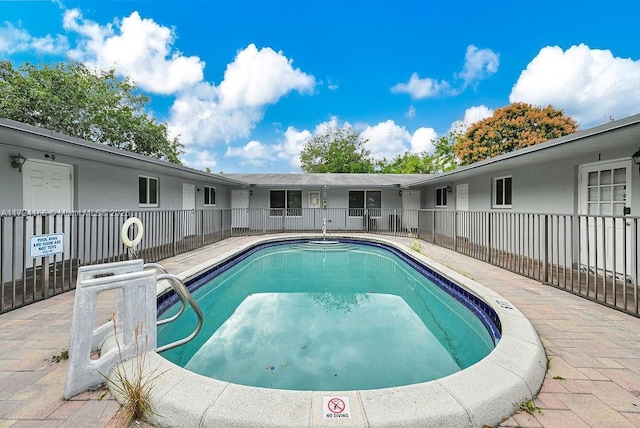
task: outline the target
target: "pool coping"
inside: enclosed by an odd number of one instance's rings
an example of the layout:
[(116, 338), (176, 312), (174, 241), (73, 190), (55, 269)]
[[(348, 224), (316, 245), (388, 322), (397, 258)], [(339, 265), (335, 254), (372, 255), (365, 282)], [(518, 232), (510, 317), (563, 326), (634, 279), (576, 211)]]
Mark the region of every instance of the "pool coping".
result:
[[(479, 297), (498, 314), (502, 325), (502, 338), (494, 350), (485, 358), (467, 369), (437, 380), (406, 386), (369, 390), (347, 391), (300, 391), (280, 390), (243, 386), (201, 376), (179, 367), (154, 352), (145, 354), (145, 370), (154, 377), (153, 405), (159, 415), (152, 415), (150, 422), (156, 426), (218, 426), (241, 427), (269, 426), (280, 427), (329, 427), (338, 425), (346, 427), (386, 427), (445, 426), (470, 427), (495, 426), (515, 412), (522, 402), (528, 401), (538, 393), (546, 373), (547, 361), (545, 351), (533, 326), (515, 306), (497, 293), (403, 245), (384, 238), (351, 234), (332, 234), (331, 239), (355, 239), (382, 243), (392, 247), (425, 264), (438, 273)], [(256, 238), (204, 263), (178, 274), (185, 281), (216, 265), (257, 244), (297, 237), (310, 238), (314, 235), (292, 234)], [(336, 396), (348, 402), (350, 409), (349, 418), (334, 419), (326, 417), (325, 401)], [(103, 344), (103, 352), (116, 346), (113, 336)], [(124, 362), (127, 373), (132, 373), (135, 362)], [(162, 284), (158, 284), (159, 293), (166, 287)]]

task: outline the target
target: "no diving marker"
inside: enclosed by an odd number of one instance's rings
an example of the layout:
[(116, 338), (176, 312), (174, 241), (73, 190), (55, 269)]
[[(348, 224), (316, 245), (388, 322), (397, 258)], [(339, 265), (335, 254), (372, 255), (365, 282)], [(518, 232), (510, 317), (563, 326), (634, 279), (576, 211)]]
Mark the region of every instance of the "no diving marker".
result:
[(350, 418), (350, 412), (349, 397), (335, 397), (325, 396), (323, 400), (323, 411), (325, 419), (341, 419)]

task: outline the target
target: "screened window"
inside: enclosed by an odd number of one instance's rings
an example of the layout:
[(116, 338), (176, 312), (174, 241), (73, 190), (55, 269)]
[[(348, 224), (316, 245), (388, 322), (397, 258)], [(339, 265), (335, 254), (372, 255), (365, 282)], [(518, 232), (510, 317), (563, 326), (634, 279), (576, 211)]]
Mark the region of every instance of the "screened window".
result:
[(280, 216), (284, 215), (291, 216), (302, 216), (302, 190), (272, 190), (270, 193), (270, 216)]
[(447, 187), (443, 187), (441, 188), (437, 188), (436, 191), (436, 197), (435, 206), (438, 207), (446, 207), (447, 205)]
[(142, 207), (158, 207), (158, 179), (151, 177), (139, 176), (139, 205)]
[(379, 216), (381, 207), (381, 191), (349, 191), (349, 216), (363, 216), (365, 212), (366, 208), (370, 216)]
[(216, 189), (213, 187), (204, 186), (204, 205), (207, 206), (215, 206), (216, 204)]
[(494, 207), (501, 208), (510, 208), (512, 204), (512, 177), (502, 177), (494, 179)]

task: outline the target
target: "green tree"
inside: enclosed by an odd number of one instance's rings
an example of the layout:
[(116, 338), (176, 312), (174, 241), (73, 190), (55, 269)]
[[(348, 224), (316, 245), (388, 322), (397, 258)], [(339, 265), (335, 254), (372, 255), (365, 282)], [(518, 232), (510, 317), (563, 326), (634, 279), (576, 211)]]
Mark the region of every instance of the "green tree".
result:
[(141, 94), (128, 78), (118, 79), (114, 71), (90, 70), (81, 63), (63, 63), (38, 67), (29, 62), (15, 69), (10, 61), (0, 61), (0, 116), (69, 135), (180, 164), (179, 156), (183, 146), (178, 139), (169, 137), (166, 124), (160, 123), (144, 112), (150, 100), (146, 95)]
[(466, 165), (518, 149), (540, 143), (575, 132), (578, 128), (576, 122), (562, 111), (550, 106), (543, 108), (524, 103), (515, 103), (500, 109), (496, 109), (493, 116), (480, 121), (472, 125), (464, 135), (454, 144), (453, 148), (462, 165)]
[(462, 134), (452, 131), (448, 135), (442, 136), (436, 141), (434, 150), (428, 159), (428, 167), (430, 173), (441, 173), (455, 169), (458, 165), (458, 161), (454, 152), (453, 145), (457, 142), (461, 135)]
[(301, 169), (309, 173), (375, 173), (374, 163), (370, 157), (370, 151), (365, 148), (367, 140), (360, 137), (359, 133), (353, 132), (351, 128), (345, 127), (338, 129), (327, 129), (323, 132), (313, 137), (305, 143), (300, 155)]
[(384, 173), (413, 174), (419, 173), (424, 174), (440, 173), (451, 170), (458, 166), (453, 149), (453, 143), (456, 141), (460, 134), (453, 132), (445, 136), (440, 137), (435, 143), (434, 152), (431, 154), (424, 152), (417, 154), (412, 154), (407, 151), (403, 155), (398, 155), (390, 161), (384, 159), (378, 163), (379, 172)]
[(407, 151), (402, 154), (398, 154), (388, 162), (386, 158), (378, 162), (378, 170), (381, 173), (396, 174), (406, 174), (431, 173), (429, 161), (429, 155), (425, 152), (418, 154), (413, 154)]

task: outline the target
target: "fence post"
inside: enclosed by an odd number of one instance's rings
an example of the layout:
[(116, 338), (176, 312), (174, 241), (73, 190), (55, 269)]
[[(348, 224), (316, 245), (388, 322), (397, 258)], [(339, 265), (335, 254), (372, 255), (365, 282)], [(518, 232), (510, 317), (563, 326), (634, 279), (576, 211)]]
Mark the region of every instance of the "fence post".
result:
[(432, 212), (432, 243), (436, 244), (436, 238), (435, 240), (436, 234), (435, 230), (436, 226), (436, 222), (435, 219), (436, 215), (436, 211), (434, 209)]
[(486, 232), (487, 236), (487, 262), (490, 263), (492, 262), (492, 223), (493, 219), (492, 212), (488, 212), (487, 228)]
[(202, 247), (206, 246), (205, 245), (205, 213), (204, 209), (202, 210), (201, 211), (201, 227), (202, 243)]
[[(42, 283), (42, 290), (41, 295), (44, 299), (48, 298), (49, 278), (49, 256), (43, 256), (41, 262), (43, 276)], [(47, 220), (47, 215), (42, 215), (42, 234), (47, 235), (49, 232), (49, 224)], [(34, 269), (34, 277), (37, 275)]]
[(548, 283), (548, 249), (549, 251), (548, 244), (548, 219), (549, 221), (548, 215), (544, 215), (544, 223), (543, 244), (544, 248), (543, 257), (543, 281), (545, 284)]
[(172, 256), (178, 255), (177, 254), (177, 226), (178, 220), (177, 222), (178, 211), (174, 210), (172, 218), (173, 218), (172, 232), (173, 239), (172, 248)]
[(458, 224), (458, 211), (454, 211), (453, 214), (453, 223), (454, 251), (458, 252), (458, 230), (457, 232)]

